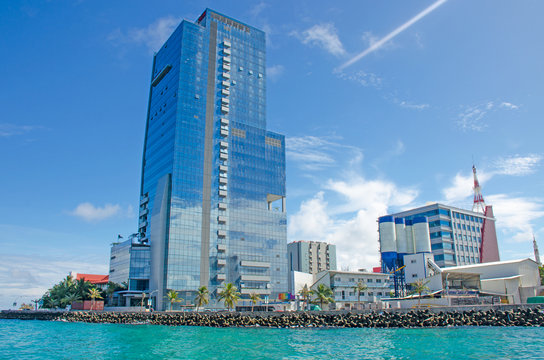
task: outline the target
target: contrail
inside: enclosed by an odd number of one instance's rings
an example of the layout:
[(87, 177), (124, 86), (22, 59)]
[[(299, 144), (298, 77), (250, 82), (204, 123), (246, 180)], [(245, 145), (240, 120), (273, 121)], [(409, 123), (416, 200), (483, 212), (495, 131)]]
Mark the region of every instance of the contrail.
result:
[(378, 41), (373, 44), (368, 48), (343, 64), (337, 69), (340, 71), (358, 61), (367, 55), (373, 52), (383, 46), (387, 42), (392, 39), (405, 30), (424, 17), (446, 2), (448, 0), (438, 0), (405, 23), (400, 26), (390, 33)]

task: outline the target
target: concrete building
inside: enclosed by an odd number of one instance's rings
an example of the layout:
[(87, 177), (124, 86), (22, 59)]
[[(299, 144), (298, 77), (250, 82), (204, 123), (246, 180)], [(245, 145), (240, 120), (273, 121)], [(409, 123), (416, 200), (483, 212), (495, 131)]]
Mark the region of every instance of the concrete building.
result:
[(274, 299), (288, 289), (285, 195), (285, 136), (266, 130), (266, 51), (265, 32), (208, 9), (195, 22), (183, 21), (154, 56), (143, 153), (139, 221), (140, 240), (151, 244), (151, 272), (149, 288), (158, 311), (166, 307), (165, 295), (168, 290), (178, 291), (186, 304), (192, 302), (199, 286), (206, 286), (210, 293), (210, 306), (217, 306), (217, 293), (224, 283), (235, 283), (244, 298), (253, 292)]
[[(483, 232), (486, 232), (486, 247), (491, 254), (497, 254), (490, 257), (494, 262), (499, 260), (494, 217), (485, 216), (481, 213), (461, 209), (437, 203), (389, 215), (379, 218), (393, 217), (396, 227), (404, 224), (404, 230), (412, 225), (414, 219), (420, 217), (427, 217), (429, 226), (429, 235), (431, 243), (431, 248), (435, 263), (441, 267), (446, 267), (475, 264), (479, 263)], [(404, 231), (400, 234), (396, 234), (397, 230), (393, 228), (393, 236), (399, 237), (399, 235), (406, 236)], [(399, 254), (406, 251), (403, 249), (395, 249)], [(382, 233), (380, 233), (380, 242), (382, 242)], [(484, 230), (484, 219), (486, 225)]]
[(370, 272), (361, 272), (339, 271), (327, 270), (316, 275), (316, 279), (310, 289), (316, 290), (320, 284), (326, 285), (333, 291), (334, 299), (334, 305), (328, 307), (332, 310), (349, 310), (358, 308), (358, 293), (354, 288), (360, 281), (367, 286), (367, 290), (361, 293), (360, 300), (363, 303), (362, 308), (376, 307), (375, 303), (379, 303), (381, 299), (389, 297), (390, 293), (389, 274), (376, 273)]
[[(430, 290), (435, 296), (421, 301), (422, 305), (438, 305), (449, 306), (454, 305), (489, 304), (501, 302), (511, 304), (522, 304), (527, 302), (527, 298), (537, 296), (543, 291), (544, 287), (540, 285), (540, 278), (537, 263), (531, 259), (524, 259), (485, 263), (444, 268), (439, 268), (428, 254), (405, 255), (406, 266), (405, 270), (407, 283), (409, 279), (412, 284), (419, 279), (425, 281)], [(413, 295), (389, 300), (401, 307), (412, 307), (421, 300), (414, 300)]]
[(295, 241), (287, 245), (289, 270), (315, 274), (327, 270), (336, 270), (336, 246), (334, 245), (323, 242), (309, 241)]

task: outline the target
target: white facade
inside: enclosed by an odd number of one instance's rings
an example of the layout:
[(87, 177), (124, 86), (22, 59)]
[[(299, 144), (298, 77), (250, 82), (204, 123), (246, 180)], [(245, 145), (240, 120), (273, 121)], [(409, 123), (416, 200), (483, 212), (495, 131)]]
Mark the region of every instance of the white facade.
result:
[(325, 271), (316, 275), (316, 280), (310, 289), (316, 290), (321, 283), (332, 289), (335, 303), (335, 307), (329, 306), (329, 308), (338, 310), (343, 309), (356, 309), (358, 302), (358, 294), (354, 288), (360, 281), (368, 287), (364, 292), (361, 292), (360, 301), (367, 304), (364, 308), (369, 308), (368, 303), (373, 303), (380, 302), (381, 297), (389, 297), (390, 290), (389, 285), (389, 274), (366, 272)]

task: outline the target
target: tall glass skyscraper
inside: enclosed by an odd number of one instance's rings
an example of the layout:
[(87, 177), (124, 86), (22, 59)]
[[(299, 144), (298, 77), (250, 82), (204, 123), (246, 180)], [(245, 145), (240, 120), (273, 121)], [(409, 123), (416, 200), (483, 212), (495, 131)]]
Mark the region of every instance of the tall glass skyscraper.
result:
[(154, 57), (146, 126), (142, 170), (139, 231), (141, 240), (151, 244), (151, 267), (150, 292), (157, 309), (164, 309), (166, 291), (177, 290), (186, 303), (191, 302), (198, 287), (205, 286), (210, 290), (212, 303), (222, 283), (231, 282), (237, 285), (244, 297), (253, 292), (276, 299), (278, 293), (287, 291), (286, 224), (285, 201), (285, 136), (266, 131), (265, 102), (266, 79), (265, 70), (265, 33), (259, 30), (208, 9), (195, 22), (183, 21)]

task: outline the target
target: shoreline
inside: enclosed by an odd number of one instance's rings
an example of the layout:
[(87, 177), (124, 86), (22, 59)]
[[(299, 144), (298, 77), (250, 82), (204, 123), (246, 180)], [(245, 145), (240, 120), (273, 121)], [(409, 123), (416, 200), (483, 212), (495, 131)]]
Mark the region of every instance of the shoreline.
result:
[(322, 327), (341, 328), (416, 328), (462, 326), (511, 326), (544, 327), (544, 309), (540, 306), (522, 306), (508, 309), (441, 309), (433, 309), (397, 311), (343, 312), (254, 312), (128, 312), (84, 311), (32, 311), (4, 310), (0, 312), (0, 319), (38, 320), (51, 321), (121, 324), (141, 324), (179, 326), (232, 327), (307, 328), (318, 328)]

